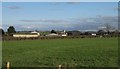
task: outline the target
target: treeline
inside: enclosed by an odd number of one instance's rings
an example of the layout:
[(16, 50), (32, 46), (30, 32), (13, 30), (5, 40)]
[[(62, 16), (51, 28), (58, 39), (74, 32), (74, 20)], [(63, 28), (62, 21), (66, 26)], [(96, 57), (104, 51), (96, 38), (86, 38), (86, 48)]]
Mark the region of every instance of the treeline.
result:
[(98, 36), (96, 35), (103, 36), (116, 36), (120, 35), (120, 32), (118, 30), (112, 31), (99, 30), (97, 31), (88, 31), (84, 32), (76, 31), (69, 31), (67, 32), (69, 36), (79, 36), (84, 35), (91, 36), (89, 35), (94, 36)]
[(106, 38), (115, 37), (119, 37), (117, 36), (108, 35), (102, 36), (98, 35), (94, 36), (88, 35), (83, 35), (79, 36), (65, 36), (67, 37), (57, 36), (50, 37), (42, 36), (38, 37), (24, 38), (15, 38), (11, 36), (7, 37), (3, 37), (2, 40), (4, 41), (9, 40), (7, 41), (12, 40), (37, 40), (37, 39), (41, 40), (48, 39), (46, 40), (53, 39), (67, 39), (80, 38)]
[(64, 39), (68, 38), (66, 39), (79, 38), (104, 38), (117, 37), (120, 35), (120, 32), (116, 31), (117, 32), (113, 31), (115, 32), (108, 32), (98, 31), (93, 33), (96, 33), (96, 35), (90, 35), (94, 32), (87, 32), (73, 31), (67, 31), (68, 35), (69, 36), (62, 37), (64, 36), (54, 36), (50, 37), (44, 36), (41, 35), (40, 37), (36, 37), (35, 39), (35, 37), (31, 38), (15, 38), (11, 36), (5, 36), (1, 39), (4, 41), (9, 40), (7, 41), (12, 40), (35, 40), (40, 39), (38, 40), (48, 39), (46, 40), (53, 39)]
[[(83, 32), (75, 30), (73, 31), (67, 31), (65, 32), (69, 35), (67, 36), (74, 36), (87, 35), (92, 35), (93, 34), (105, 36), (103, 35), (116, 35), (120, 34), (120, 32), (117, 30), (113, 30), (112, 32), (109, 28), (109, 30), (107, 29), (108, 30), (103, 30), (93, 31), (89, 31)], [(30, 31), (16, 31), (14, 27), (15, 26), (8, 26), (10, 27), (7, 29), (7, 33), (6, 31), (5, 33), (3, 29), (0, 29), (0, 35), (3, 36), (11, 36), (15, 33), (24, 33), (22, 32), (27, 33), (32, 32)], [(63, 31), (50, 30), (52, 31), (45, 31), (41, 32), (36, 30), (38, 32), (40, 32), (40, 34), (45, 35), (51, 33), (59, 34), (59, 33)]]
[(12, 26), (8, 26), (10, 27), (6, 30), (8, 31), (6, 32), (2, 29), (0, 29), (0, 36), (12, 36), (15, 32), (16, 34), (16, 31), (14, 27)]
[(55, 38), (59, 39), (58, 38), (62, 39), (67, 38), (91, 38), (96, 37), (97, 38), (102, 37), (106, 38), (105, 37), (109, 38), (107, 37), (119, 37), (120, 33), (118, 30), (110, 31), (112, 30), (103, 30), (93, 31), (89, 31), (83, 32), (75, 30), (73, 31), (66, 31), (67, 35), (68, 36), (62, 37), (64, 36), (56, 36), (48, 37), (44, 35), (52, 33), (58, 34), (63, 31), (50, 30), (52, 31), (42, 31), (44, 32), (36, 31), (39, 32), (41, 35), (39, 37), (33, 38), (35, 37), (31, 38), (14, 38), (12, 35), (15, 33), (19, 33), (19, 34), (23, 32), (28, 33), (31, 31), (16, 31), (14, 27), (12, 26), (11, 26), (7, 29), (7, 33), (6, 31), (5, 33), (3, 29), (0, 29), (0, 36), (2, 36), (2, 40), (24, 40), (28, 39), (32, 40), (37, 39), (42, 39), (40, 40), (45, 39), (57, 39)]

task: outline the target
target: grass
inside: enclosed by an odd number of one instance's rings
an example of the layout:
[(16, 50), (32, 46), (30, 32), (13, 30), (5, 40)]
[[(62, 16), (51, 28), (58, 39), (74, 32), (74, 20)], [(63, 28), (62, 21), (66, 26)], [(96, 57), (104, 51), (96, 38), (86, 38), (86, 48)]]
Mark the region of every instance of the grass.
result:
[(3, 67), (6, 66), (6, 62), (8, 61), (10, 62), (12, 67), (54, 67), (59, 65), (60, 64), (65, 67), (117, 67), (118, 59), (118, 42), (117, 38), (86, 38), (80, 39), (82, 38), (77, 38), (75, 39), (60, 39), (42, 40), (32, 40), (14, 41), (5, 41), (1, 42), (3, 43)]

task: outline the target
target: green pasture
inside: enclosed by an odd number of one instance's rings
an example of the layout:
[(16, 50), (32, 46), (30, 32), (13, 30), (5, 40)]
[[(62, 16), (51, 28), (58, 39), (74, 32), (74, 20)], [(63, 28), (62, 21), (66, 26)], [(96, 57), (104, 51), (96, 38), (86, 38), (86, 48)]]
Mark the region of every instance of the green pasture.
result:
[(3, 67), (5, 67), (7, 62), (9, 61), (11, 63), (11, 67), (55, 67), (59, 65), (61, 65), (65, 67), (117, 67), (118, 61), (118, 39), (116, 38), (73, 38), (75, 39), (70, 38), (72, 39), (53, 39), (35, 40), (27, 40), (9, 41), (3, 41), (2, 44), (2, 51), (3, 55), (2, 58), (3, 62), (2, 63)]

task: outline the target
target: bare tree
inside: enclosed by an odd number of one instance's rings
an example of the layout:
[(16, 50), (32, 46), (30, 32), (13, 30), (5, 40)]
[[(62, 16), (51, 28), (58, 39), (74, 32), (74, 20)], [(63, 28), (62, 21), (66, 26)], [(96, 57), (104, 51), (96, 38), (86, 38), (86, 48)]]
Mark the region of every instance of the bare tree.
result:
[(109, 34), (110, 30), (115, 30), (115, 28), (111, 25), (108, 23), (106, 23), (105, 25), (105, 29)]

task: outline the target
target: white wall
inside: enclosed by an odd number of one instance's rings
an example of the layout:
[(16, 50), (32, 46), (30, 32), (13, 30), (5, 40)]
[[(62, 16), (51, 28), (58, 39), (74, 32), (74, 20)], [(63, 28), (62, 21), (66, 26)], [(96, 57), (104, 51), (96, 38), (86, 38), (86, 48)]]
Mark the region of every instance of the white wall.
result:
[(13, 37), (23, 37), (21, 38), (26, 37), (26, 38), (33, 37), (38, 37), (40, 35), (32, 35), (26, 34), (28, 35), (22, 34), (13, 34)]

